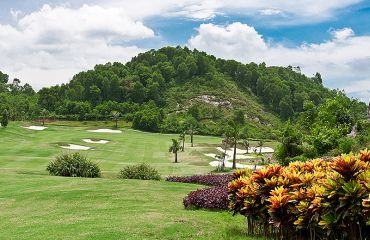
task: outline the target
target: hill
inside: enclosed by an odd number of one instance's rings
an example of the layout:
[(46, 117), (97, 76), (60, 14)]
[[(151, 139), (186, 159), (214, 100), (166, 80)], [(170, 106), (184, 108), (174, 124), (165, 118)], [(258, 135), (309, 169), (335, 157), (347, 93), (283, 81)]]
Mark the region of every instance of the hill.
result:
[[(342, 95), (348, 100), (346, 96), (336, 90), (330, 90), (322, 85), (321, 75), (317, 73), (313, 78), (300, 73), (299, 67), (268, 67), (263, 63), (258, 65), (254, 63), (245, 64), (232, 60), (221, 59), (195, 49), (165, 47), (157, 50), (153, 50), (140, 54), (125, 64), (115, 62), (102, 65), (96, 65), (93, 69), (76, 74), (69, 83), (42, 89), (36, 94), (28, 83), (22, 86), (19, 79), (15, 79), (10, 83), (7, 75), (0, 72), (0, 112), (7, 108), (10, 120), (32, 120), (36, 118), (49, 118), (65, 120), (110, 120), (114, 112), (119, 114), (136, 129), (157, 132), (177, 133), (183, 131), (185, 125), (190, 122), (197, 123), (197, 133), (211, 135), (221, 135), (228, 119), (234, 115), (245, 118), (245, 123), (249, 128), (249, 136), (256, 138), (276, 138), (275, 130), (280, 128), (281, 124), (292, 117), (295, 122), (306, 110), (304, 106), (319, 106), (329, 99), (333, 99), (338, 95)], [(363, 108), (364, 104), (351, 99), (356, 109)]]
[(179, 132), (178, 125), (190, 114), (200, 123), (199, 132), (205, 134), (220, 134), (220, 128), (227, 117), (236, 110), (242, 111), (254, 135), (271, 135), (271, 130), (285, 120), (302, 111), (304, 102), (309, 100), (319, 105), (324, 99), (334, 96), (335, 92), (323, 87), (320, 73), (312, 78), (307, 77), (291, 67), (268, 67), (264, 64), (245, 64), (232, 60), (220, 59), (202, 52), (179, 47), (165, 47), (158, 50), (153, 50), (140, 54), (127, 63), (108, 63), (104, 65), (97, 65), (93, 70), (77, 73), (68, 84), (47, 88), (40, 89), (38, 102), (41, 107), (61, 117), (80, 119), (94, 119), (105, 118), (113, 111), (119, 111), (130, 121), (135, 121), (138, 112), (146, 112), (150, 116), (145, 119), (138, 117), (136, 127), (144, 130), (168, 132)]

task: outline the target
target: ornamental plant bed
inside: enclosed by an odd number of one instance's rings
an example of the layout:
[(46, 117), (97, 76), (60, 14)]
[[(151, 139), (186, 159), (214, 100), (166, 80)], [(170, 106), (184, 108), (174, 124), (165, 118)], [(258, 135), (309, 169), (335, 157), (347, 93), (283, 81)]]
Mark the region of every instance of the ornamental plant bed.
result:
[(348, 239), (352, 240), (369, 239), (370, 233), (370, 151), (365, 150), (357, 154), (350, 154), (327, 160), (318, 159), (305, 162), (294, 162), (285, 167), (275, 165), (256, 171), (250, 176), (239, 176), (229, 184), (228, 189), (230, 202), (229, 207), (236, 214), (244, 215), (247, 219), (247, 230), (250, 235), (257, 235), (275, 239)]

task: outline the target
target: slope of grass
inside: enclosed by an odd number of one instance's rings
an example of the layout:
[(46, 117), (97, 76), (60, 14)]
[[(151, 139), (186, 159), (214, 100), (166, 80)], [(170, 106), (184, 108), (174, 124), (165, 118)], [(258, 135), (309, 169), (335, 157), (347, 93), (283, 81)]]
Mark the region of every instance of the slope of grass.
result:
[[(207, 173), (214, 169), (207, 164), (210, 160), (202, 153), (219, 142), (220, 138), (199, 136), (194, 138), (199, 147), (192, 148), (188, 147), (184, 153), (180, 153), (180, 164), (173, 164), (172, 156), (168, 151), (170, 139), (178, 135), (170, 135), (147, 133), (126, 129), (120, 134), (89, 133), (85, 130), (98, 126), (97, 123), (83, 127), (71, 127), (79, 124), (65, 122), (57, 124), (62, 126), (48, 125), (49, 129), (42, 131), (34, 131), (21, 128), (25, 123), (11, 123), (6, 129), (0, 127), (0, 239), (169, 239), (246, 239), (244, 218), (240, 216), (232, 217), (231, 213), (200, 210), (185, 210), (181, 200), (191, 191), (205, 186), (157, 181), (124, 180), (115, 178), (122, 166), (142, 162), (146, 162), (155, 167), (164, 175), (186, 175)], [(100, 163), (104, 178), (92, 179), (55, 177), (47, 175), (45, 168), (50, 160), (56, 155), (65, 151), (60, 148), (59, 143), (71, 143), (94, 147), (94, 150), (85, 152), (89, 158)], [(112, 142), (106, 145), (97, 145), (81, 142), (82, 138), (108, 139)]]
[[(171, 142), (171, 138), (177, 138), (179, 135), (170, 135), (142, 132), (129, 129), (122, 129), (123, 133), (119, 134), (99, 133), (95, 133), (87, 132), (87, 129), (98, 128), (95, 126), (75, 127), (47, 125), (49, 128), (43, 131), (36, 131), (20, 128), (24, 123), (12, 123), (5, 129), (0, 129), (0, 150), (0, 170), (4, 171), (23, 172), (31, 172), (39, 174), (46, 174), (45, 169), (49, 161), (53, 159), (58, 154), (69, 151), (60, 148), (60, 144), (76, 144), (93, 147), (94, 150), (83, 151), (90, 159), (99, 163), (104, 176), (109, 176), (114, 177), (124, 165), (144, 162), (149, 164), (158, 169), (161, 174), (166, 175), (185, 175), (206, 173), (213, 169), (207, 164), (209, 162), (205, 156), (187, 147), (185, 152), (179, 154), (180, 163), (174, 165), (172, 153), (167, 152)], [(218, 143), (221, 139), (214, 137), (197, 136), (194, 138), (197, 143)], [(111, 141), (109, 144), (90, 144), (82, 141), (83, 138), (100, 139), (105, 139)]]
[(2, 174), (0, 176), (0, 219), (1, 239), (116, 239), (246, 239), (244, 228), (244, 219), (240, 216), (232, 217), (230, 213), (199, 210), (185, 210), (182, 204), (182, 198), (190, 191), (195, 190), (198, 186), (160, 181), (121, 180), (109, 179), (91, 179), (71, 178), (18, 174)]

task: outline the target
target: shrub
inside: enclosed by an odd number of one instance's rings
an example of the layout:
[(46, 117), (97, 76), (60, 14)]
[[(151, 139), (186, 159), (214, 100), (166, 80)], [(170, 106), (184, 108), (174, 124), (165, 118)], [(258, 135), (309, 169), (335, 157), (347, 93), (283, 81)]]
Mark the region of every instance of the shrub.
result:
[(171, 176), (166, 178), (166, 181), (173, 182), (191, 183), (212, 186), (227, 186), (228, 183), (233, 179), (232, 175), (228, 174), (217, 175), (215, 174), (210, 174), (208, 175), (198, 175), (179, 177), (175, 176)]
[(56, 176), (73, 177), (84, 177), (91, 178), (100, 177), (101, 175), (100, 169), (98, 165), (89, 160), (83, 155), (77, 152), (73, 153), (64, 154), (57, 156), (55, 160), (51, 161), (47, 167), (47, 171), (52, 175)]
[(199, 175), (184, 177), (169, 177), (165, 180), (175, 182), (194, 183), (207, 185), (215, 187), (203, 189), (191, 192), (183, 199), (183, 203), (186, 208), (205, 208), (215, 210), (226, 210), (228, 207), (228, 198), (227, 187), (230, 181), (234, 179), (238, 178), (242, 176), (248, 176), (251, 174), (251, 170), (247, 169), (236, 170), (233, 174), (213, 175), (212, 174), (206, 175)]
[(228, 208), (228, 196), (227, 189), (226, 185), (221, 187), (215, 187), (203, 189), (198, 190), (190, 192), (187, 197), (184, 198), (183, 203), (186, 209), (187, 208), (204, 208), (216, 210), (227, 210)]
[(119, 177), (119, 178), (126, 179), (132, 179), (151, 180), (160, 180), (161, 176), (160, 175), (156, 169), (148, 165), (148, 164), (143, 163), (141, 164), (133, 165), (124, 167), (121, 171)]
[(235, 178), (229, 185), (228, 190), (230, 202), (229, 206), (232, 211), (244, 215), (247, 219), (248, 233), (262, 235), (268, 238), (281, 239), (348, 239), (352, 240), (363, 239), (369, 236), (370, 228), (370, 151), (365, 150), (356, 155), (343, 155), (326, 161), (319, 159), (303, 162), (290, 163), (288, 167), (272, 166), (256, 171), (249, 177), (243, 176)]

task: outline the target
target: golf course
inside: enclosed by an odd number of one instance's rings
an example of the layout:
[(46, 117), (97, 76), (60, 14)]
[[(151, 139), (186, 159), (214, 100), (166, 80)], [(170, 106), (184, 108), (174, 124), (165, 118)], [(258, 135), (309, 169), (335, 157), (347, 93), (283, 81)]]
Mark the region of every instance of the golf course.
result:
[[(23, 128), (29, 123), (13, 122), (6, 128), (0, 128), (0, 183), (0, 219), (1, 239), (184, 239), (246, 239), (244, 218), (240, 216), (233, 217), (228, 211), (186, 210), (181, 201), (189, 192), (205, 186), (182, 183), (172, 183), (164, 181), (150, 181), (117, 179), (118, 172), (126, 165), (141, 163), (147, 163), (156, 168), (162, 176), (205, 174), (215, 169), (208, 164), (210, 160), (202, 154), (202, 148), (197, 146), (217, 144), (221, 139), (216, 137), (195, 136), (196, 147), (190, 148), (187, 140), (185, 151), (179, 154), (179, 163), (173, 163), (173, 156), (168, 151), (171, 139), (178, 135), (149, 133), (133, 130), (129, 128), (121, 129), (122, 133), (96, 133), (87, 131), (98, 128), (94, 123), (84, 126), (80, 123), (55, 123), (48, 125), (46, 129), (40, 131)], [(59, 154), (72, 151), (60, 147), (67, 144), (90, 146), (91, 150), (79, 151), (98, 164), (102, 172), (102, 177), (94, 179), (84, 178), (71, 178), (50, 176), (46, 170), (47, 164)], [(105, 139), (110, 142), (106, 144), (85, 143), (81, 139)], [(106, 127), (103, 122), (99, 125)]]

